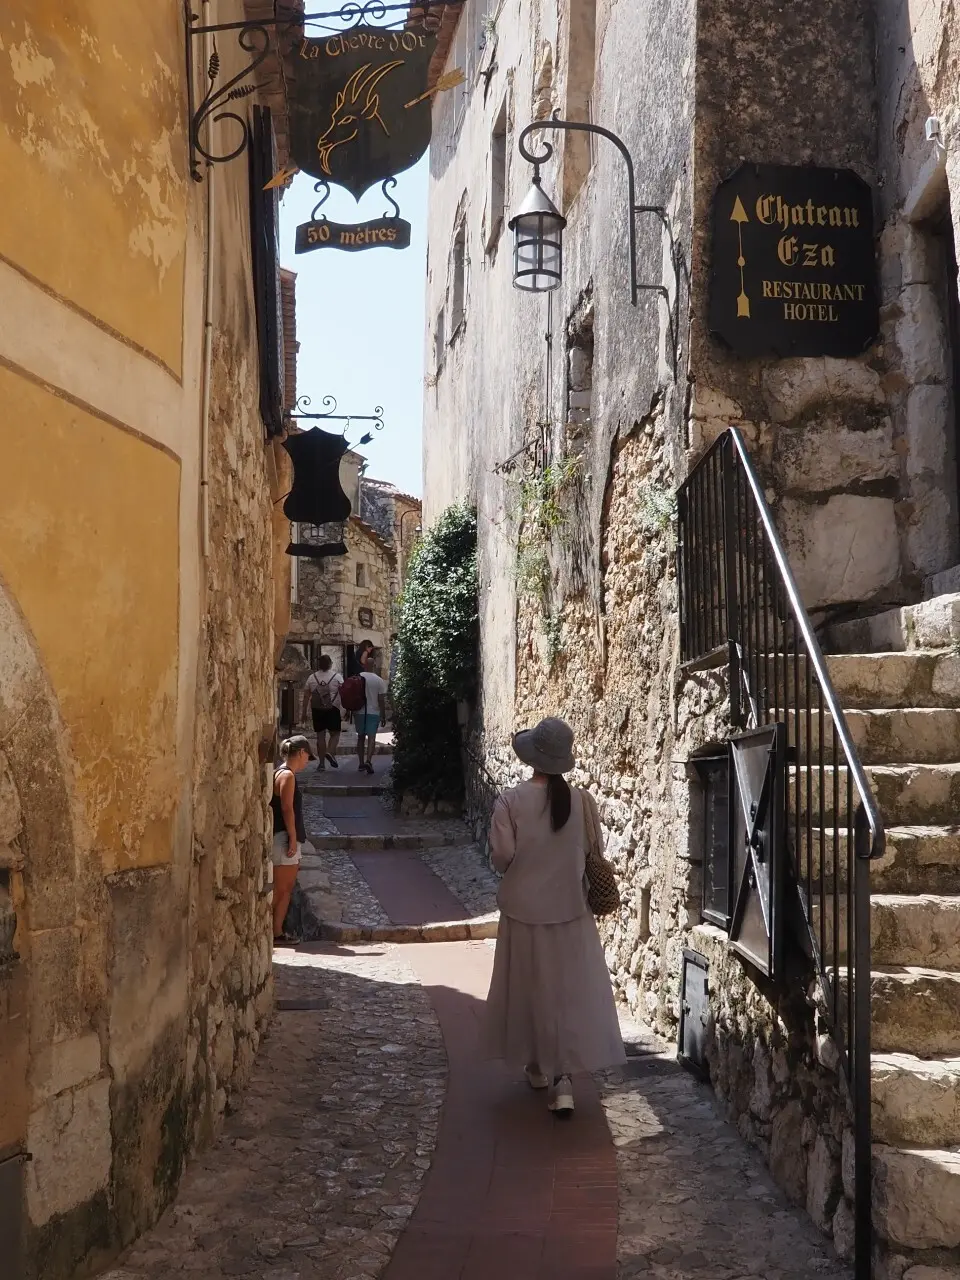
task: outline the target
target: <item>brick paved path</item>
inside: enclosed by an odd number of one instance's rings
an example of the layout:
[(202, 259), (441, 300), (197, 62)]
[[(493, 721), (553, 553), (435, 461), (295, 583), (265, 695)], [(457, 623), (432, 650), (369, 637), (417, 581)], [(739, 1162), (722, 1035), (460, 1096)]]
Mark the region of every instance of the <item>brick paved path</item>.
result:
[[(576, 1081), (577, 1113), (569, 1122), (556, 1121), (543, 1100), (500, 1065), (479, 1060), (476, 1029), (494, 953), (489, 942), (344, 947), (316, 944), (276, 956), (278, 1012), (255, 1066), (253, 1080), (217, 1144), (191, 1164), (175, 1205), (103, 1280), (167, 1280), (187, 1274), (209, 1280), (239, 1275), (261, 1280), (741, 1280), (851, 1280), (806, 1216), (785, 1202), (759, 1158), (716, 1113), (711, 1092), (677, 1067), (668, 1048), (627, 1020), (628, 1069)], [(433, 850), (414, 866), (409, 850), (336, 852), (380, 901), (383, 915), (428, 918), (461, 902), (468, 911), (487, 891), (470, 845)], [(377, 829), (382, 802), (367, 796), (346, 798), (359, 836)], [(409, 835), (416, 824), (394, 818), (392, 833)], [(459, 876), (448, 861), (460, 852), (468, 869)], [(323, 1008), (289, 1008), (313, 1001)]]

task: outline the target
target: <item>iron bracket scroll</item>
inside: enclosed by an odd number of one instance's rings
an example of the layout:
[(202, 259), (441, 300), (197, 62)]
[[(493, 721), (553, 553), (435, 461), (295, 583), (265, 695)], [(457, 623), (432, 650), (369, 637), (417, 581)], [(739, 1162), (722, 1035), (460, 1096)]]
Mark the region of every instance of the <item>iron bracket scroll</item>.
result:
[(331, 395), (324, 396), (321, 402), (324, 407), (324, 412), (309, 412), (308, 409), (312, 402), (310, 396), (302, 395), (296, 400), (296, 409), (286, 414), (291, 419), (336, 420), (345, 422), (362, 421), (373, 422), (375, 431), (382, 431), (384, 426), (383, 417), (384, 409), (380, 406), (376, 406), (372, 415), (349, 414), (337, 414), (337, 400)]
[(669, 306), (671, 302), (669, 292), (663, 284), (638, 282), (635, 217), (639, 214), (655, 214), (668, 234), (673, 249), (674, 239), (668, 213), (663, 206), (636, 203), (635, 167), (629, 149), (618, 135), (599, 125), (552, 118), (529, 123), (521, 132), (518, 142), (518, 149), (522, 157), (534, 166), (537, 176), (541, 166), (549, 161), (554, 153), (554, 146), (545, 139), (541, 140), (543, 151), (539, 154), (532, 153), (526, 145), (527, 138), (535, 132), (553, 130), (564, 132), (582, 132), (606, 138), (617, 148), (626, 166), (628, 182), (628, 240), (631, 274), (631, 302), (637, 304), (639, 289), (658, 293), (665, 298)]
[[(246, 117), (232, 105), (256, 93), (257, 85), (249, 79), (276, 48), (277, 31), (296, 29), (334, 34), (347, 31), (364, 23), (392, 25), (402, 12), (421, 22), (425, 29), (435, 30), (446, 7), (461, 4), (464, 0), (405, 0), (388, 4), (383, 0), (348, 0), (340, 8), (323, 12), (297, 13), (272, 18), (221, 23), (205, 23), (193, 7), (195, 0), (185, 0), (185, 51), (189, 124), (190, 174), (197, 183), (203, 180), (202, 162), (211, 165), (229, 162), (243, 154), (250, 144), (250, 128)], [(220, 33), (233, 33), (247, 61), (239, 72), (220, 83), (221, 64), (215, 36)], [(203, 140), (203, 126), (208, 119), (214, 123), (229, 122), (236, 131), (236, 145), (223, 149)], [(204, 68), (205, 91), (198, 103), (195, 85), (195, 39), (214, 36), (213, 48)], [(430, 10), (441, 10), (440, 14), (432, 16)]]

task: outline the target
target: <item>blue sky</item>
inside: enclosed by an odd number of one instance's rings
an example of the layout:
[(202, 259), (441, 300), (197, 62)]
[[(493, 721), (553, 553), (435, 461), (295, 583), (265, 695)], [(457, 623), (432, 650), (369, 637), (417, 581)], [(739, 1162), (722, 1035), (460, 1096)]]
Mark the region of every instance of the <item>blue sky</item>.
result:
[[(380, 247), (353, 253), (324, 248), (298, 255), (294, 251), (296, 226), (307, 221), (316, 202), (313, 177), (297, 174), (281, 203), (281, 263), (297, 273), (298, 394), (312, 397), (311, 411), (322, 411), (321, 399), (328, 393), (336, 397), (339, 413), (371, 414), (377, 405), (383, 408), (384, 430), (360, 451), (369, 459), (368, 475), (395, 483), (402, 491), (421, 495), (421, 448), (428, 159), (426, 155), (415, 167), (399, 175), (392, 195), (412, 229), (410, 248), (401, 251)], [(378, 218), (391, 210), (378, 185), (364, 195), (359, 204), (344, 189), (334, 186), (322, 212), (333, 220), (348, 224)], [(356, 442), (370, 424), (352, 423), (347, 438)], [(342, 430), (348, 424), (332, 423), (329, 430)]]

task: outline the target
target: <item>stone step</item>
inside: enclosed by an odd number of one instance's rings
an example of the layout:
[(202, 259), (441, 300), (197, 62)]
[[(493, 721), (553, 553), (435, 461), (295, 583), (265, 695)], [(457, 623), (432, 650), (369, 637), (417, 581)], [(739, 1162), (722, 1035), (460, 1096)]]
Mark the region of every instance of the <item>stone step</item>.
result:
[(907, 1053), (874, 1054), (871, 1065), (872, 1083), (872, 1127), (875, 1141), (905, 1147), (926, 1145), (943, 1147), (960, 1144), (960, 1057), (942, 1057), (923, 1059)]
[(925, 1057), (960, 1055), (960, 973), (912, 966), (874, 968), (871, 977), (872, 1029), (872, 1048), (877, 1054), (910, 1053)]
[[(960, 812), (960, 762), (889, 765), (865, 765), (865, 772), (886, 826), (950, 826)], [(817, 826), (821, 825), (819, 802), (821, 775), (824, 794), (823, 821), (827, 826), (838, 819), (846, 823), (846, 805), (847, 767), (799, 767), (800, 815), (806, 815), (808, 808), (808, 777), (812, 816)], [(795, 791), (797, 770), (789, 765), (787, 784), (791, 791), (790, 801), (792, 806)], [(833, 792), (835, 775), (839, 783), (839, 806), (834, 814)], [(858, 798), (854, 790), (854, 806)]]
[(309, 836), (311, 842), (317, 850), (378, 851), (395, 850), (416, 850), (470, 843), (470, 836), (466, 833), (458, 836), (439, 832), (425, 832), (420, 834), (386, 835), (344, 835), (340, 834)]
[(960, 642), (960, 593), (949, 593), (915, 604), (895, 608), (868, 617), (835, 624), (828, 628), (824, 640), (824, 649), (831, 652), (854, 654), (919, 650), (926, 649), (941, 650), (948, 649)]
[[(871, 897), (871, 956), (873, 965), (881, 967), (919, 966), (939, 970), (960, 970), (960, 897), (935, 895), (887, 895), (874, 893)], [(824, 961), (845, 963), (847, 954), (847, 903), (845, 895), (840, 898), (836, 912), (831, 894), (822, 902), (815, 894), (811, 906), (811, 921)], [(835, 914), (839, 917), (835, 938), (833, 927)]]
[(391, 789), (380, 782), (373, 781), (366, 783), (336, 783), (316, 782), (310, 781), (301, 785), (301, 790), (311, 795), (342, 797), (378, 796)]
[[(870, 880), (872, 892), (891, 894), (943, 894), (960, 893), (960, 826), (923, 826), (887, 827), (884, 856), (872, 863)], [(847, 881), (847, 831), (845, 827), (836, 831), (837, 842), (836, 863), (840, 888), (845, 888)], [(834, 828), (824, 828), (824, 855), (823, 862), (825, 882), (828, 888), (832, 887), (834, 872)], [(813, 829), (812, 877), (819, 878), (821, 859), (820, 829)]]
[(950, 651), (927, 651), (839, 654), (827, 655), (827, 666), (840, 702), (845, 711), (851, 708), (911, 708), (960, 706), (960, 653)]
[[(960, 761), (960, 709), (952, 707), (845, 709), (845, 716), (854, 746), (862, 763), (879, 764), (944, 763)], [(804, 763), (823, 760), (829, 765), (844, 759), (841, 745), (832, 741), (832, 716), (827, 712), (823, 717), (823, 741), (821, 753), (820, 732), (821, 717), (817, 709), (810, 712), (788, 713), (785, 717), (790, 742), (794, 742), (794, 724), (797, 728), (799, 759)]]
[(916, 1249), (956, 1248), (960, 1243), (960, 1152), (941, 1148), (907, 1148), (878, 1144), (873, 1147), (873, 1217), (876, 1233), (893, 1247)]

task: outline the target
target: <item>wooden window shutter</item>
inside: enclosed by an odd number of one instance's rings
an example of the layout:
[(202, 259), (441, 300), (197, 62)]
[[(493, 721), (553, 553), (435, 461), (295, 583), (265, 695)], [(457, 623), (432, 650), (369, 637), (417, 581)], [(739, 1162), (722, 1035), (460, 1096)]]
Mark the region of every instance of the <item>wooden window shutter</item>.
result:
[(250, 182), (252, 262), (259, 354), (260, 389), (260, 412), (268, 437), (283, 434), (284, 386), (283, 330), (279, 261), (279, 193), (277, 189), (263, 190), (278, 170), (270, 109), (254, 105), (251, 123)]

